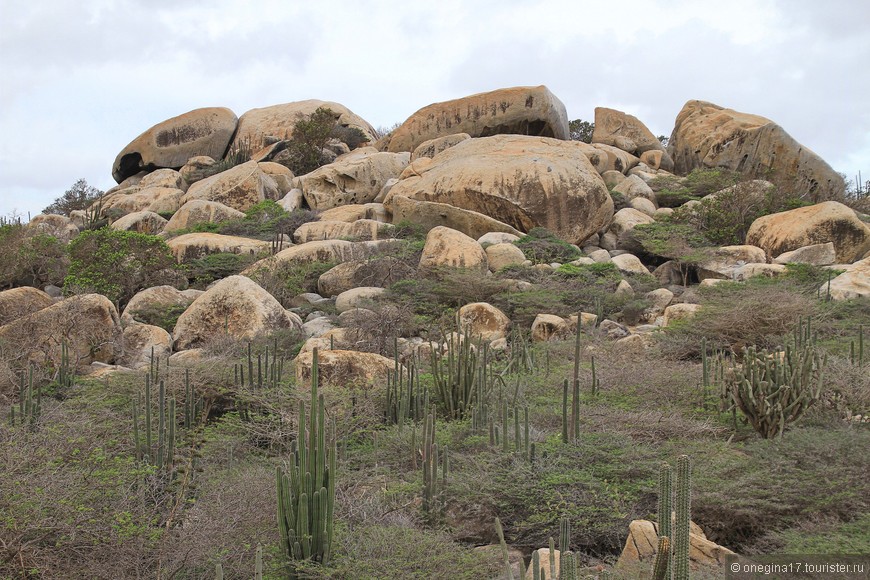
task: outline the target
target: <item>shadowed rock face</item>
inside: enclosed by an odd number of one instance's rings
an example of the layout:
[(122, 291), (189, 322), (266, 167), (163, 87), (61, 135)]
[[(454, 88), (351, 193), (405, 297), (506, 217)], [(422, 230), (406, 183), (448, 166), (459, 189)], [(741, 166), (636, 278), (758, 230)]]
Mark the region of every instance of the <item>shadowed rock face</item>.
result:
[(149, 171), (160, 168), (169, 168), (178, 169), (185, 165), (190, 158), (203, 155), (218, 159), (222, 158), (236, 129), (238, 119), (233, 112), (225, 108), (204, 108), (194, 110), (162, 122), (150, 128), (135, 139), (118, 154), (113, 165), (113, 178), (119, 183), (141, 171)]
[(516, 134), (569, 139), (567, 115), (564, 104), (544, 86), (532, 87), (519, 87), (503, 89), (430, 105), (417, 111), (393, 132), (386, 150), (391, 152), (414, 151), (418, 146), (426, 141), (451, 134), (466, 133), (472, 137), (484, 137), (501, 134)]
[(693, 100), (686, 103), (678, 115), (667, 149), (675, 165), (675, 172), (685, 174), (696, 168), (724, 168), (740, 172), (752, 178), (766, 179), (805, 199), (817, 202), (836, 197), (844, 191), (844, 179), (815, 153), (799, 143), (780, 126), (763, 117), (727, 109), (708, 102)]

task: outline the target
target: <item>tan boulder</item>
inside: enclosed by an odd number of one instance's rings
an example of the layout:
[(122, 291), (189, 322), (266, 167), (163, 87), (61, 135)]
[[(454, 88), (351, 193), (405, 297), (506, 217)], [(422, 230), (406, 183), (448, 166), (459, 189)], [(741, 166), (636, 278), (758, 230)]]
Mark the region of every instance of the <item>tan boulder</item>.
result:
[(477, 239), (478, 243), (484, 246), (505, 243), (510, 243), (519, 240), (521, 236), (505, 232), (488, 232)]
[(637, 257), (629, 253), (621, 254), (611, 257), (611, 261), (621, 272), (631, 274), (650, 274), (649, 270), (647, 269)]
[(696, 168), (723, 168), (738, 171), (750, 177), (769, 179), (791, 193), (815, 202), (837, 197), (844, 192), (844, 179), (815, 153), (799, 143), (780, 126), (763, 117), (727, 109), (708, 102), (692, 100), (686, 103), (678, 115), (669, 142), (668, 151), (674, 161), (676, 173), (685, 174)]
[(322, 220), (304, 223), (293, 232), (293, 240), (297, 243), (304, 243), (314, 241), (336, 239), (351, 239), (355, 241), (367, 241), (387, 238), (391, 237), (395, 229), (394, 225), (373, 220), (361, 219), (353, 222)]
[(393, 198), (406, 197), (420, 201), (437, 202), (481, 213), (520, 231), (527, 231), (536, 226), (545, 227), (567, 241), (574, 243), (580, 242), (607, 225), (613, 213), (613, 204), (605, 185), (586, 153), (592, 147), (579, 142), (514, 135), (499, 135), (491, 137), (466, 140), (437, 155), (432, 160), (433, 166), (421, 176), (400, 180), (391, 190), (384, 202), (389, 209)]
[(509, 318), (499, 309), (485, 302), (465, 304), (459, 309), (458, 320), (460, 332), (468, 331), (473, 338), (479, 337), (485, 341), (489, 342), (507, 337), (511, 322)]
[[(549, 548), (539, 548), (536, 552), (538, 553), (540, 564), (544, 571), (543, 575), (541, 575), (541, 580), (558, 580), (560, 576), (560, 562), (561, 552), (557, 549), (553, 549), (554, 567), (555, 575), (551, 575), (550, 562), (550, 552)], [(525, 580), (535, 580), (535, 572), (532, 566), (533, 558), (532, 558), (524, 576)]]
[(369, 305), (386, 291), (381, 287), (357, 287), (343, 292), (336, 297), (335, 306), (336, 310), (340, 313), (357, 308), (365, 307)]
[(782, 253), (772, 261), (776, 264), (801, 263), (819, 266), (833, 265), (836, 261), (836, 253), (833, 242), (829, 242), (822, 244), (817, 244), (806, 246), (790, 251)]
[(203, 291), (189, 290), (182, 291), (168, 285), (162, 285), (145, 289), (134, 295), (126, 305), (120, 318), (121, 323), (125, 325), (136, 323), (151, 324), (155, 322), (154, 317), (163, 314), (170, 315), (173, 311), (178, 314), (189, 306)]
[[(320, 385), (354, 386), (377, 385), (386, 382), (387, 374), (396, 368), (394, 360), (374, 353), (343, 350), (320, 350), (318, 358)], [(313, 355), (312, 351), (299, 354), (295, 360), (295, 368), (296, 384), (310, 386)]]
[(841, 263), (849, 263), (861, 258), (870, 248), (870, 226), (862, 222), (850, 208), (838, 202), (828, 201), (810, 206), (760, 217), (753, 222), (747, 234), (746, 242), (763, 248), (769, 255), (774, 256), (806, 246), (830, 242), (834, 245), (837, 261)]
[(786, 272), (786, 266), (781, 264), (749, 263), (737, 267), (733, 270), (732, 281), (743, 281), (750, 278), (759, 276), (770, 277), (775, 277)]
[(673, 171), (673, 163), (666, 151), (651, 150), (645, 152), (640, 155), (640, 162), (654, 170)]
[(569, 321), (557, 315), (547, 314), (537, 314), (531, 328), (531, 340), (534, 342), (546, 342), (552, 340), (563, 339), (570, 335), (571, 331)]
[(199, 348), (193, 348), (171, 354), (168, 360), (171, 367), (187, 367), (196, 366), (200, 364), (208, 358), (205, 349)]
[(80, 365), (85, 365), (95, 361), (108, 363), (114, 359), (115, 342), (122, 332), (116, 307), (104, 296), (97, 294), (85, 294), (68, 298), (36, 311), (0, 327), (0, 344), (4, 344), (4, 352), (14, 352), (17, 358), (39, 364), (50, 363), (56, 365), (60, 363), (62, 343), (66, 343), (70, 351), (71, 360)]
[(233, 135), (238, 120), (233, 112), (225, 108), (202, 108), (171, 118), (152, 127), (143, 133), (126, 146), (117, 156), (113, 164), (112, 174), (116, 182), (120, 182), (144, 169), (153, 168), (182, 168), (190, 158), (205, 155), (217, 159), (222, 158)]
[(301, 190), (297, 188), (291, 188), (284, 197), (277, 201), (278, 205), (288, 212), (292, 212), (303, 208), (304, 204), (304, 197)]
[(220, 202), (193, 199), (183, 204), (170, 219), (163, 229), (166, 233), (190, 228), (202, 223), (216, 223), (243, 218), (245, 214)]
[(172, 352), (172, 336), (165, 330), (157, 326), (136, 323), (128, 325), (124, 328), (121, 339), (121, 350), (116, 361), (118, 365), (134, 369), (149, 366), (151, 362), (152, 348), (155, 359), (165, 360)]
[(594, 113), (594, 129), (592, 137), (592, 143), (601, 143), (617, 147), (638, 156), (650, 152), (658, 152), (660, 161), (656, 166), (647, 164), (656, 169), (660, 167), (667, 171), (673, 171), (674, 164), (661, 142), (640, 120), (633, 116), (617, 110), (597, 106)]
[(692, 318), (700, 310), (701, 306), (697, 304), (681, 303), (673, 304), (664, 309), (663, 317), (664, 315), (663, 326), (667, 326), (672, 322), (679, 320), (686, 320)]
[(656, 195), (649, 185), (640, 178), (635, 175), (631, 175), (613, 188), (613, 192), (620, 194), (628, 200), (632, 200), (636, 198), (642, 198), (648, 200), (654, 204), (655, 210)]
[[(655, 219), (661, 215), (657, 213), (657, 209), (654, 203), (648, 199), (641, 197), (637, 197), (630, 200), (629, 205), (630, 207)], [(664, 208), (672, 211), (670, 208)]]
[(37, 214), (27, 224), (28, 229), (35, 230), (42, 234), (51, 236), (63, 241), (68, 241), (77, 236), (80, 232), (79, 228), (70, 217), (54, 214)]
[(428, 232), (418, 269), (422, 271), (442, 267), (450, 267), (467, 269), (486, 273), (488, 269), (486, 253), (477, 241), (461, 232), (446, 227), (438, 226)]
[(272, 162), (259, 162), (258, 166), (261, 171), (272, 178), (276, 182), (278, 189), (278, 195), (277, 199), (280, 199), (293, 189), (293, 180), (295, 176), (291, 170), (287, 167), (278, 163)]
[(142, 188), (158, 187), (173, 188), (180, 189), (184, 191), (188, 185), (183, 179), (179, 171), (168, 168), (164, 168), (155, 170), (143, 176), (137, 185)]
[(318, 293), (325, 297), (336, 296), (348, 290), (359, 287), (386, 287), (415, 273), (401, 259), (393, 257), (381, 257), (376, 260), (354, 260), (338, 264), (321, 275), (318, 280)]
[(219, 171), (219, 167), (215, 167), (217, 161), (211, 157), (207, 156), (198, 156), (190, 158), (180, 169), (179, 172), (183, 180), (189, 185), (213, 175)]
[(293, 327), (293, 322), (279, 302), (267, 292), (250, 279), (244, 276), (235, 275), (222, 279), (195, 300), (179, 318), (173, 332), (176, 350), (180, 350), (200, 346), (211, 338), (224, 334), (240, 340), (249, 340), (260, 334), (267, 334), (280, 329)]
[(0, 326), (4, 325), (54, 304), (54, 300), (45, 292), (36, 288), (26, 286), (14, 288), (0, 292)]
[(113, 193), (108, 193), (101, 199), (102, 214), (106, 215), (111, 209), (124, 215), (142, 211), (150, 211), (156, 213), (173, 213), (181, 206), (184, 193), (181, 189), (165, 187), (153, 187), (141, 188), (137, 185), (132, 187), (119, 190)]
[(466, 133), (457, 133), (432, 139), (425, 141), (415, 148), (412, 153), (410, 159), (412, 162), (420, 158), (430, 158), (462, 141), (472, 138)]
[(212, 233), (188, 233), (169, 240), (167, 244), (179, 263), (184, 263), (215, 253), (223, 253), (244, 254), (253, 256), (270, 251), (270, 242), (235, 236), (230, 236)]
[[(593, 143), (592, 147), (600, 151), (606, 156), (605, 171), (616, 171), (625, 174), (639, 163), (639, 159), (633, 155), (619, 148), (599, 143)], [(605, 172), (599, 170), (600, 173)]]
[(484, 233), (496, 231), (517, 235), (523, 234), (510, 226), (479, 212), (458, 208), (446, 203), (442, 203), (414, 200), (406, 197), (398, 196), (391, 199), (392, 214), (394, 223), (404, 221), (416, 224), (427, 230), (440, 226), (446, 227), (459, 231), (473, 238), (477, 238)]
[(381, 189), (389, 179), (397, 178), (408, 164), (411, 156), (407, 153), (393, 153), (379, 152), (372, 147), (366, 147), (342, 156), (331, 163), (293, 180), (293, 186), (302, 190), (304, 197), (310, 208), (317, 210), (327, 209), (348, 204), (362, 204), (374, 202)]
[(360, 260), (368, 258), (385, 249), (395, 245), (395, 240), (378, 240), (366, 242), (353, 242), (342, 240), (325, 240), (309, 242), (290, 247), (255, 263), (242, 272), (243, 276), (252, 274), (262, 269), (272, 269), (283, 264), (303, 264), (315, 262), (335, 263), (336, 264), (353, 260)]
[(267, 138), (282, 139), (292, 139), (294, 126), (298, 120), (310, 116), (319, 108), (329, 108), (336, 116), (337, 126), (359, 129), (373, 143), (375, 139), (375, 131), (372, 126), (345, 106), (335, 102), (312, 99), (253, 109), (244, 113), (238, 120), (238, 129), (232, 145), (236, 147), (247, 142), (255, 151), (264, 145)]
[[(616, 569), (629, 577), (643, 577), (642, 571), (647, 571), (654, 561), (658, 546), (658, 524), (645, 520), (634, 520), (629, 525), (629, 534), (622, 553), (616, 565)], [(694, 573), (706, 572), (708, 574), (717, 574), (724, 573), (727, 562), (726, 557), (735, 553), (728, 549), (708, 540), (698, 526), (692, 523), (690, 527), (689, 540), (689, 568)]]
[(239, 211), (245, 211), (254, 205), (267, 199), (276, 200), (280, 198), (277, 184), (273, 178), (262, 171), (256, 161), (249, 161), (195, 183), (191, 186), (181, 200), (181, 204), (194, 200), (216, 201)]
[(741, 245), (724, 246), (706, 250), (709, 257), (698, 264), (697, 270), (700, 281), (709, 278), (733, 279), (735, 269), (746, 264), (753, 263), (763, 264), (767, 262), (765, 251), (757, 246), (745, 244)]
[(321, 212), (319, 218), (323, 221), (336, 221), (353, 222), (362, 219), (373, 220), (383, 222), (389, 221), (388, 212), (382, 203), (368, 203), (364, 204), (351, 204), (328, 209)]
[(500, 134), (514, 134), (549, 137), (565, 140), (569, 138), (568, 119), (564, 104), (544, 86), (507, 88), (430, 105), (417, 111), (391, 134), (387, 150), (392, 152), (413, 151), (424, 142), (435, 138), (458, 133), (466, 133), (472, 137), (484, 137)]
[(156, 213), (149, 211), (142, 211), (128, 214), (111, 223), (111, 228), (115, 230), (124, 231), (130, 231), (154, 235), (161, 232), (164, 228), (168, 221)]
[(835, 300), (843, 300), (870, 296), (870, 256), (848, 266), (848, 270), (832, 279), (830, 283), (830, 289), (827, 283), (823, 285), (819, 290), (819, 295), (826, 296), (829, 289), (831, 298)]
[(609, 232), (618, 237), (628, 231), (641, 224), (647, 224), (656, 222), (652, 217), (633, 208), (623, 208), (616, 212), (608, 229)]
[(486, 247), (485, 250), (489, 267), (492, 272), (496, 272), (505, 267), (517, 265), (521, 265), (526, 262), (526, 258), (522, 250), (512, 243), (497, 243)]

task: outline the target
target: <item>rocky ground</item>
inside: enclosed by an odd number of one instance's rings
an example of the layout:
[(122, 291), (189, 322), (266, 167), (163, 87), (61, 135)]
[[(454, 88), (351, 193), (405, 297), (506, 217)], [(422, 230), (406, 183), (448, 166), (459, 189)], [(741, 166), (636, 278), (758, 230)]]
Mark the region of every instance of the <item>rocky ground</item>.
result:
[[(660, 465), (688, 454), (692, 464), (690, 562), (693, 577), (720, 577), (728, 554), (868, 553), (868, 446), (870, 289), (870, 230), (866, 200), (848, 196), (841, 177), (772, 121), (696, 100), (684, 105), (666, 148), (638, 119), (611, 109), (597, 108), (591, 144), (571, 140), (565, 106), (545, 87), (517, 87), (429, 105), (384, 137), (343, 105), (313, 100), (253, 110), (239, 117), (227, 109), (201, 109), (160, 123), (133, 140), (114, 160), (116, 186), (87, 209), (0, 225), (0, 409), (11, 418), (0, 428), (4, 449), (0, 477), (0, 570), (9, 577), (60, 578), (213, 577), (218, 564), (229, 577), (249, 575), (261, 558), (267, 576), (282, 577), (288, 568), (276, 519), (275, 468), (287, 464), (299, 438), (300, 403), (309, 400), (314, 364), (337, 451), (333, 553), (328, 565), (305, 564), (299, 575), (328, 578), (507, 578), (503, 558), (524, 578), (533, 553), (560, 538), (560, 521), (572, 525), (568, 546), (586, 577), (644, 577), (656, 556)], [(738, 373), (756, 347), (778, 362), (809, 348), (804, 379), (792, 378), (781, 425), (773, 438), (738, 401)], [(298, 175), (299, 120), (326, 108), (339, 131), (317, 151), (320, 167)], [(433, 442), (442, 450), (434, 489), (424, 466)], [(424, 399), (436, 408), (429, 442)], [(503, 523), (506, 557), (500, 545), (495, 519)]]

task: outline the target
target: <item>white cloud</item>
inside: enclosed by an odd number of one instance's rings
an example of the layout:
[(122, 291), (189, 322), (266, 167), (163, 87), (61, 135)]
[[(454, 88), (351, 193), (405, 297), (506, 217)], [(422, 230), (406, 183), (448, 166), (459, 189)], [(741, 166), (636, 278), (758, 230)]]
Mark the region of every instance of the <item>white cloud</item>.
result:
[(266, 0), (253, 4), (231, 0), (151, 1), (119, 0), (47, 1), (28, 3), (0, 0), (0, 128), (6, 137), (0, 144), (0, 216), (14, 209), (39, 211), (81, 176), (103, 189), (111, 185), (110, 169), (116, 153), (141, 132), (164, 119), (204, 106), (228, 106), (239, 115), (251, 108), (310, 98), (339, 101), (377, 126), (398, 122), (430, 103), (507, 86), (546, 84), (566, 105), (570, 118), (592, 119), (595, 106), (617, 108), (638, 116), (657, 134), (669, 134), (678, 111), (688, 99), (702, 99), (771, 118), (840, 171), (870, 173), (870, 114), (866, 107), (870, 76), (863, 73), (870, 56), (870, 3), (830, 0), (822, 5), (810, 0), (735, 0), (726, 4), (703, 0), (598, 2), (493, 0), (422, 3)]

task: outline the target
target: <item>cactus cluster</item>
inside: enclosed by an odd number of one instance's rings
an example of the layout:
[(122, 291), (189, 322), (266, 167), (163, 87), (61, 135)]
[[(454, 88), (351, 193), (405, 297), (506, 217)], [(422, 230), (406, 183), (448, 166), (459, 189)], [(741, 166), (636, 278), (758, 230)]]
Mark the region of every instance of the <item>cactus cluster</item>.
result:
[(743, 350), (743, 364), (726, 375), (722, 388), (723, 399), (742, 412), (746, 419), (761, 436), (767, 439), (781, 436), (786, 426), (801, 417), (807, 409), (819, 399), (824, 383), (824, 370), (827, 360), (817, 353), (812, 342), (801, 341), (795, 346), (787, 346), (784, 352), (770, 352), (765, 349), (758, 350), (753, 347)]
[(333, 424), (331, 442), (327, 443), (325, 411), (323, 395), (318, 393), (318, 349), (313, 351), (312, 377), (310, 406), (311, 416), (307, 421), (305, 401), (300, 401), (298, 434), (286, 468), (276, 467), (277, 498), (277, 517), (283, 553), (291, 561), (310, 560), (325, 564), (330, 561), (333, 537), (336, 464), (336, 448)]
[(275, 338), (271, 352), (267, 344), (264, 354), (260, 353), (256, 354), (256, 376), (254, 369), (254, 357), (252, 351), (252, 344), (248, 341), (247, 348), (247, 362), (234, 364), (234, 383), (237, 388), (246, 385), (250, 388), (263, 388), (267, 386), (276, 389), (283, 379), (283, 357), (278, 356), (277, 340)]
[(407, 421), (416, 422), (424, 419), (429, 404), (429, 392), (426, 386), (420, 384), (417, 360), (412, 358), (405, 366), (400, 364), (397, 345), (396, 344), (394, 359), (394, 369), (387, 374), (386, 393), (384, 415), (386, 424), (398, 424), (400, 432)]
[(430, 356), (431, 370), (434, 381), (435, 394), (445, 410), (447, 417), (451, 419), (464, 419), (474, 407), (480, 408), (486, 401), (493, 383), (493, 370), (489, 358), (489, 345), (481, 341), (474, 342), (469, 328), (462, 334), (451, 333), (446, 340), (447, 353), (442, 354), (433, 349)]
[[(447, 446), (440, 450), (435, 440), (435, 410), (433, 406), (424, 423), (422, 439), (423, 487), (423, 510), (428, 520), (432, 523), (441, 516), (446, 506), (444, 495), (447, 485), (449, 466), (448, 450)], [(441, 469), (440, 476), (438, 470), (440, 464)]]
[(659, 475), (658, 528), (659, 542), (655, 560), (653, 564), (653, 578), (660, 580), (670, 579), (677, 580), (689, 580), (689, 560), (691, 513), (691, 469), (690, 460), (687, 455), (682, 455), (677, 458), (676, 481), (675, 485), (673, 471), (670, 465), (666, 463), (661, 464)]
[(28, 373), (22, 372), (19, 375), (20, 384), (19, 387), (19, 393), (18, 416), (16, 416), (16, 409), (14, 404), (10, 408), (10, 425), (13, 427), (17, 425), (28, 425), (30, 429), (35, 429), (41, 413), (41, 388), (37, 385), (34, 397), (33, 372), (33, 367), (31, 366)]

